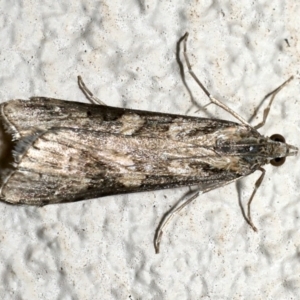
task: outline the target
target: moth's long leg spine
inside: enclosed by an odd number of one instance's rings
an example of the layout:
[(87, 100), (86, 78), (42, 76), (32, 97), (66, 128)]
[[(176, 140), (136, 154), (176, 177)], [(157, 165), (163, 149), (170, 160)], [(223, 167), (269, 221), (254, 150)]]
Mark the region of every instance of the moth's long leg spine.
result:
[(178, 213), (185, 207), (189, 204), (200, 195), (200, 191), (196, 191), (194, 194), (182, 203), (182, 200), (178, 201), (178, 203), (174, 206), (171, 209), (164, 217), (161, 222), (161, 223), (158, 228), (155, 235), (154, 241), (155, 251), (157, 255), (159, 252), (159, 248), (163, 232), (164, 229), (177, 213)]
[(78, 85), (80, 89), (89, 101), (94, 104), (102, 105), (106, 106), (106, 104), (96, 97), (93, 94), (86, 86), (81, 77), (82, 76), (78, 76)]
[(212, 96), (208, 91), (203, 85), (198, 78), (194, 72), (189, 61), (187, 53), (187, 43), (188, 33), (185, 33), (184, 38), (184, 52), (183, 50), (185, 60), (187, 65), (188, 69), (189, 72), (192, 77), (197, 83), (208, 97), (212, 103), (222, 108), (226, 111), (232, 115), (242, 123), (250, 127), (252, 127), (249, 123), (240, 116), (234, 111), (226, 105)]
[(256, 194), (256, 192), (260, 186), (264, 178), (266, 172), (264, 168), (260, 167), (257, 170), (261, 171), (262, 173), (260, 177), (259, 177), (255, 183), (254, 189), (250, 198), (248, 201), (247, 208), (247, 221), (254, 231), (257, 232), (257, 229), (254, 224), (251, 217), (251, 204), (255, 194)]

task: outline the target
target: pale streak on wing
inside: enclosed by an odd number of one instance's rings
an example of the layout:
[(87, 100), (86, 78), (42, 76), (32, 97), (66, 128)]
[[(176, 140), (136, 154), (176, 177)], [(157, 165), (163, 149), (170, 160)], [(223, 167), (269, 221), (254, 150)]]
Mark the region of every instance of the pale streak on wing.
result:
[(27, 149), (24, 153), (20, 153), (16, 159), (17, 163), (16, 169), (6, 180), (1, 189), (1, 194), (5, 201), (13, 203), (22, 203), (40, 205), (51, 203), (74, 201), (95, 198), (101, 196), (123, 193), (170, 188), (198, 184), (202, 190), (217, 185), (223, 185), (244, 175), (230, 170), (230, 161), (219, 156), (211, 149), (192, 143), (173, 140), (110, 134), (89, 130), (82, 130), (71, 128), (53, 128), (40, 135)]
[(34, 134), (38, 131), (46, 131), (54, 127), (64, 127), (91, 130), (114, 134), (131, 135), (135, 135), (154, 138), (170, 138), (174, 140), (189, 142), (198, 141), (205, 142), (210, 136), (215, 137), (219, 130), (236, 131), (236, 126), (239, 126), (239, 131), (246, 130), (245, 126), (228, 121), (207, 119), (177, 115), (165, 114), (154, 112), (131, 110), (126, 110), (121, 108), (97, 105), (40, 97), (36, 97), (29, 100), (11, 100), (1, 104), (1, 115), (5, 128), (11, 133), (16, 141)]

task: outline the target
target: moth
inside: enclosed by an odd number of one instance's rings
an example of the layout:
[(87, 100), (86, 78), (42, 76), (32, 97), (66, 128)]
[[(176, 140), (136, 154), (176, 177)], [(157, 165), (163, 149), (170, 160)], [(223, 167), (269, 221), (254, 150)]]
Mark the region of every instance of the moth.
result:
[(275, 96), (292, 78), (290, 78), (270, 94), (271, 99), (265, 111), (263, 121), (254, 127), (223, 103), (212, 97), (194, 73), (188, 58), (186, 48), (188, 32), (181, 39), (184, 43), (184, 59), (191, 75), (211, 101), (233, 115), (240, 123), (223, 120), (202, 118), (106, 106), (89, 91), (79, 76), (78, 85), (92, 104), (88, 104), (43, 97), (33, 97), (28, 100), (11, 100), (1, 104), (1, 175), (0, 198), (7, 203), (43, 206), (49, 204), (71, 202), (111, 195), (155, 190), (197, 185), (197, 189), (189, 198), (185, 198), (178, 202), (169, 213), (165, 215), (156, 232), (154, 244), (158, 253), (163, 230), (172, 217), (199, 195), (231, 183), (256, 171), (261, 173), (248, 203), (247, 221), (254, 230), (256, 229), (251, 218), (250, 205), (256, 191), (263, 179), (265, 172), (262, 166), (269, 163), (276, 165), (282, 164), (286, 156), (295, 156), (299, 149), (286, 143), (282, 136), (276, 134), (270, 137), (263, 136), (257, 131), (265, 122)]

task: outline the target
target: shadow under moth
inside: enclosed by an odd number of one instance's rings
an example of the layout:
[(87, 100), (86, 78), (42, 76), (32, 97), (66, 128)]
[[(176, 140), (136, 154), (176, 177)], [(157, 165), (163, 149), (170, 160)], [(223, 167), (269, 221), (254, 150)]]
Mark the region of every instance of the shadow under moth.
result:
[(262, 173), (256, 183), (248, 204), (247, 221), (252, 228), (256, 230), (251, 218), (250, 205), (256, 191), (263, 179), (265, 172), (262, 166), (269, 163), (276, 165), (282, 164), (286, 156), (295, 156), (299, 149), (286, 143), (281, 135), (263, 136), (257, 131), (265, 122), (275, 96), (292, 77), (267, 96), (271, 99), (265, 111), (263, 121), (254, 127), (224, 104), (211, 96), (193, 72), (187, 55), (186, 44), (188, 33), (181, 38), (184, 43), (184, 58), (190, 74), (200, 86), (211, 101), (233, 115), (240, 123), (217, 119), (211, 119), (128, 109), (107, 106), (100, 102), (86, 87), (80, 77), (78, 82), (81, 89), (93, 104), (73, 102), (43, 97), (33, 97), (28, 100), (11, 100), (1, 104), (1, 133), (2, 147), (1, 180), (0, 195), (2, 200), (12, 204), (41, 205), (70, 202), (117, 194), (147, 191), (197, 185), (197, 189), (190, 197), (180, 200), (163, 218), (156, 233), (154, 244), (158, 253), (163, 230), (172, 217), (199, 195), (233, 182), (258, 170)]

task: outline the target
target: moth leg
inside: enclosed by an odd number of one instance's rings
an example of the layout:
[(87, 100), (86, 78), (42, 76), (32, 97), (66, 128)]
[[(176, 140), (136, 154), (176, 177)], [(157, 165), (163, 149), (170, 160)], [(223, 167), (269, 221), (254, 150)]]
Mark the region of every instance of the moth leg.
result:
[(78, 76), (78, 85), (80, 89), (84, 94), (89, 101), (94, 104), (103, 105), (107, 106), (106, 105), (106, 104), (96, 97), (93, 94), (86, 86), (81, 77), (82, 76)]
[(184, 207), (191, 203), (194, 199), (198, 197), (200, 193), (199, 191), (196, 191), (193, 195), (183, 202), (182, 200), (178, 201), (178, 203), (172, 207), (170, 211), (165, 215), (158, 227), (155, 236), (154, 241), (154, 245), (156, 254), (159, 253), (159, 249), (161, 240), (162, 239), (163, 231), (168, 224), (173, 218), (176, 214), (180, 212)]
[(262, 122), (253, 127), (256, 129), (258, 129), (264, 125), (268, 116), (271, 106), (275, 97), (284, 86), (290, 82), (293, 78), (293, 76), (292, 76), (277, 88), (273, 91), (265, 96), (263, 100), (263, 101), (268, 98), (268, 97), (272, 95), (272, 96), (268, 105), (265, 109), (263, 113), (263, 118)]
[(256, 194), (256, 192), (260, 186), (262, 182), (265, 175), (265, 168), (264, 170), (261, 166), (258, 170), (262, 172), (262, 173), (255, 183), (254, 189), (250, 198), (247, 205), (247, 221), (248, 223), (256, 233), (257, 231), (257, 229), (254, 224), (251, 217), (251, 204), (255, 194)]
[(234, 111), (226, 105), (212, 96), (200, 81), (192, 69), (190, 62), (188, 58), (187, 51), (187, 43), (188, 33), (185, 33), (183, 40), (184, 42), (184, 50), (183, 52), (186, 64), (189, 72), (192, 77), (201, 88), (210, 100), (211, 102), (212, 103), (222, 108), (226, 111), (232, 115), (242, 123), (246, 125), (251, 127), (251, 125)]

